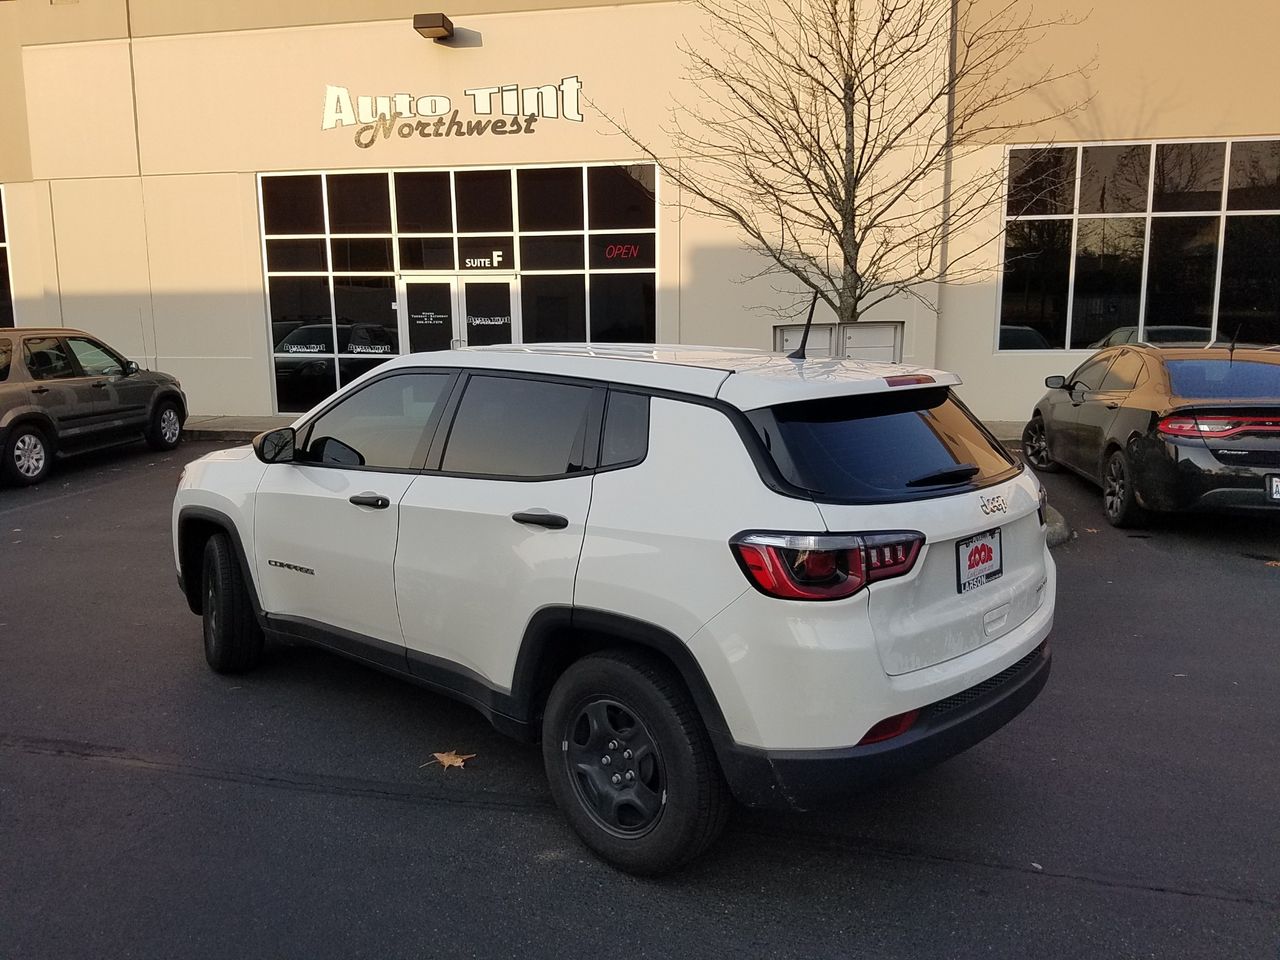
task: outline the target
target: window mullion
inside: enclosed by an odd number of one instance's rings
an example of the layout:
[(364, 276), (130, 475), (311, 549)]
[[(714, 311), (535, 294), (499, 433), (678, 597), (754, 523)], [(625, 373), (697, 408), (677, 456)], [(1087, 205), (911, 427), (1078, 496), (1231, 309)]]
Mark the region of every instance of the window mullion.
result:
[(1231, 161), (1232, 143), (1227, 141), (1224, 152), (1224, 168), (1222, 182), (1222, 191), (1220, 200), (1219, 223), (1216, 257), (1215, 274), (1209, 343), (1216, 343), (1219, 333), (1219, 309), (1224, 256), (1226, 215)]
[(1076, 248), (1079, 218), (1082, 148), (1076, 147), (1075, 177), (1071, 226), (1071, 238), (1069, 246), (1068, 281), (1068, 289), (1067, 306), (1063, 348), (1068, 350), (1072, 348), (1072, 331), (1074, 308), (1074, 294), (1077, 253)]
[(1157, 149), (1153, 143), (1150, 152), (1149, 163), (1147, 201), (1145, 220), (1141, 287), (1139, 301), (1139, 312), (1137, 338), (1140, 343), (1145, 339), (1145, 313), (1149, 267), (1155, 166)]

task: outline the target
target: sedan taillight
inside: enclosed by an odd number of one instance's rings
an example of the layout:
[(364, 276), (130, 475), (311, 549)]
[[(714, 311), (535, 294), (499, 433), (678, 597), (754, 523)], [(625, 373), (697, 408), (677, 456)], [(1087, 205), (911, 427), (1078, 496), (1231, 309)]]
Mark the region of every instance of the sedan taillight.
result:
[(911, 530), (860, 534), (814, 535), (757, 532), (740, 535), (731, 541), (730, 546), (748, 578), (759, 591), (772, 597), (796, 600), (838, 600), (854, 595), (869, 583), (904, 575), (911, 570), (925, 541), (923, 534)]
[(1272, 417), (1186, 416), (1168, 416), (1159, 421), (1158, 428), (1160, 433), (1171, 437), (1226, 438), (1245, 433), (1280, 433), (1280, 419)]

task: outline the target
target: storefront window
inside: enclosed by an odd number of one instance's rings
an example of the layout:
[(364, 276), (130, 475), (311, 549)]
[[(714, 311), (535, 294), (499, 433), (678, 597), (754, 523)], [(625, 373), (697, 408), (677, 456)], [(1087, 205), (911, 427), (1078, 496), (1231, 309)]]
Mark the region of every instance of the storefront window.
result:
[(657, 200), (655, 167), (647, 164), (376, 172), (261, 175), (262, 217), (278, 403), (281, 412), (299, 412), (385, 359), (411, 349), (445, 349), (451, 345), (585, 341), (654, 341), (656, 329)]
[(1280, 341), (1280, 141), (1249, 140), (1014, 149), (1010, 152), (998, 349), (1089, 349), (1126, 342), (1195, 343), (1232, 340), (1269, 345)]

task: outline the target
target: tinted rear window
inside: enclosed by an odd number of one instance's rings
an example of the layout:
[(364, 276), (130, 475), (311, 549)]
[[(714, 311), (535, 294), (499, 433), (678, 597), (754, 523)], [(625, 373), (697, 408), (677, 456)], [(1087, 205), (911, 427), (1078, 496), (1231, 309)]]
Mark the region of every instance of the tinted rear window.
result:
[(990, 438), (946, 388), (901, 391), (870, 396), (833, 398), (781, 405), (748, 413), (763, 438), (785, 480), (812, 493), (817, 499), (844, 502), (881, 502), (923, 498), (982, 486), (1011, 477), (1020, 469), (1010, 455)]
[(1208, 360), (1172, 360), (1166, 362), (1171, 381), (1171, 391), (1174, 396), (1200, 398), (1280, 398), (1280, 364), (1241, 360), (1212, 359)]

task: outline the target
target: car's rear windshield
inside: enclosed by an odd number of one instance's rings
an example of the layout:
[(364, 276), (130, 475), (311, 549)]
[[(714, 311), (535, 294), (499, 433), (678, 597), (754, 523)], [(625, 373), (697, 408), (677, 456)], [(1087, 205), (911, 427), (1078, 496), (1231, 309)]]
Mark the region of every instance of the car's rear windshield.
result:
[(1171, 391), (1174, 396), (1194, 398), (1237, 398), (1241, 399), (1280, 398), (1280, 363), (1223, 359), (1171, 360), (1165, 362), (1171, 379)]
[(999, 482), (1018, 473), (1019, 464), (991, 437), (947, 388), (923, 388), (860, 396), (830, 398), (779, 405), (748, 412), (748, 416), (760, 434), (784, 479), (821, 500), (848, 503), (874, 503), (934, 497)]

